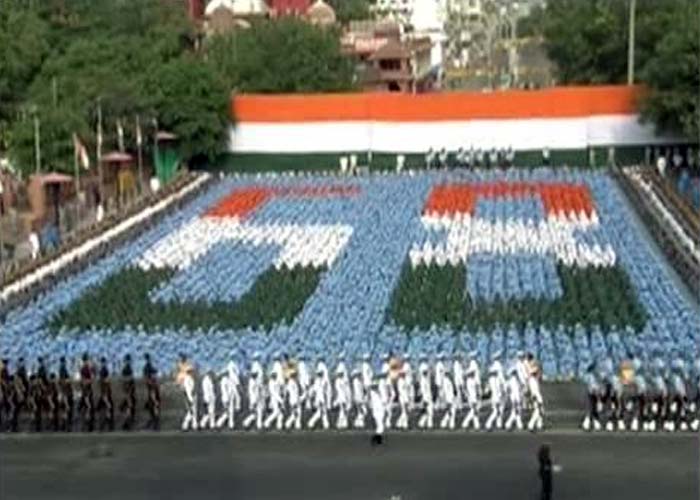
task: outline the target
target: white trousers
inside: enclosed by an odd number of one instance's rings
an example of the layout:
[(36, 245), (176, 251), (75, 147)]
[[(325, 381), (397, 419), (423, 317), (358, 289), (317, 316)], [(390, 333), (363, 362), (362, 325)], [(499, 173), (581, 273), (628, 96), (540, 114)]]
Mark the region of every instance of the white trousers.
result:
[(356, 407), (357, 411), (356, 417), (354, 421), (354, 428), (364, 428), (366, 424), (366, 418), (368, 411), (367, 404), (363, 402), (359, 403), (356, 403)]
[(259, 403), (254, 406), (249, 414), (244, 421), (243, 426), (248, 429), (254, 422), (257, 430), (261, 430), (263, 427), (264, 405)]
[(193, 402), (188, 403), (185, 416), (182, 423), (182, 430), (185, 431), (191, 429), (196, 431), (198, 427), (197, 410), (197, 401), (195, 398)]
[(219, 418), (217, 421), (217, 427), (222, 428), (226, 423), (229, 429), (234, 429), (235, 425), (235, 402), (232, 397), (225, 406), (225, 410), (223, 414)]
[(328, 415), (328, 410), (325, 405), (316, 408), (316, 410), (307, 423), (307, 428), (313, 429), (318, 421), (321, 420), (322, 425), (324, 429), (328, 429), (330, 427)]
[(276, 430), (281, 430), (283, 425), (283, 416), (280, 405), (274, 402), (270, 407), (271, 411), (264, 423), (265, 429), (270, 428), (274, 422)]
[(426, 404), (420, 417), (419, 416), (418, 427), (424, 429), (432, 429), (434, 425), (434, 407), (432, 403)]
[(301, 430), (302, 409), (302, 405), (301, 401), (295, 405), (290, 408), (290, 413), (285, 423), (285, 428), (290, 429)]
[(215, 401), (205, 404), (206, 414), (202, 418), (200, 424), (200, 429), (205, 429), (207, 428), (211, 429), (215, 428), (216, 423), (215, 412), (215, 408), (216, 406)]

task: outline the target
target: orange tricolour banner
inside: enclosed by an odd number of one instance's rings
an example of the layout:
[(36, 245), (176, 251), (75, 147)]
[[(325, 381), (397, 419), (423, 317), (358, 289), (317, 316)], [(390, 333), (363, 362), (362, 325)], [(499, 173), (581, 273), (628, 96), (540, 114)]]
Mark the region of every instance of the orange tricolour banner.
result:
[(641, 91), (641, 87), (619, 86), (587, 86), (583, 87), (557, 87), (539, 90), (514, 90), (483, 93), (469, 92), (453, 92), (422, 94), (366, 93), (328, 94), (259, 95), (253, 94), (236, 96), (232, 101), (232, 108), (236, 121), (240, 123), (281, 123), (359, 121), (409, 122), (454, 121), (499, 119), (558, 118), (572, 118), (602, 115), (631, 115), (637, 113), (637, 100)]

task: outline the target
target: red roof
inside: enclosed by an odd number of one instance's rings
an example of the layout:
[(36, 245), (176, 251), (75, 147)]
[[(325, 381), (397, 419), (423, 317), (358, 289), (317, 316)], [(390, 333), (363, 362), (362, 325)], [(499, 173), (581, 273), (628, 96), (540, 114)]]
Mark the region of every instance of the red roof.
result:
[(268, 3), (271, 9), (278, 15), (298, 15), (305, 14), (311, 5), (313, 0), (268, 0)]

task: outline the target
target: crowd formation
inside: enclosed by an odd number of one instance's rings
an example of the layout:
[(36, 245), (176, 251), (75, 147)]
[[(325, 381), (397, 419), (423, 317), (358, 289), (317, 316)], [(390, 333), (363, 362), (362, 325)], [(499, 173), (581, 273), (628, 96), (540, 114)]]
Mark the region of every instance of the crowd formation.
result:
[(612, 430), (651, 431), (664, 430), (669, 432), (680, 431), (700, 431), (700, 358), (697, 358), (693, 366), (689, 368), (679, 353), (669, 366), (659, 355), (645, 365), (638, 359), (633, 359), (624, 363), (619, 373), (615, 372), (612, 361), (606, 360), (596, 366), (592, 364), (587, 375), (588, 409), (582, 425), (583, 429), (589, 431)]
[[(120, 381), (121, 387), (121, 399), (115, 403), (113, 395), (113, 376), (106, 358), (100, 358), (99, 365), (93, 363), (88, 354), (84, 354), (77, 372), (71, 373), (65, 357), (59, 359), (57, 373), (49, 370), (43, 358), (38, 358), (35, 369), (29, 372), (22, 358), (18, 359), (15, 366), (11, 368), (9, 360), (3, 359), (0, 365), (0, 430), (17, 432), (27, 416), (32, 430), (38, 432), (45, 430), (69, 432), (75, 429), (85, 432), (115, 430), (116, 411), (123, 416), (122, 430), (131, 430), (135, 427), (137, 408), (137, 394), (135, 377), (130, 354), (124, 358)], [(157, 431), (160, 426), (161, 400), (158, 373), (149, 354), (145, 354), (142, 375), (146, 389), (144, 399), (149, 418), (146, 427)]]
[[(515, 150), (510, 146), (506, 148), (492, 148), (490, 150), (472, 147), (466, 148), (461, 147), (454, 151), (449, 151), (445, 148), (437, 150), (430, 148), (425, 155), (425, 166), (428, 169), (445, 168), (457, 168), (500, 167), (505, 168), (513, 166), (515, 161)], [(542, 159), (543, 165), (548, 166), (550, 158), (549, 149), (545, 148), (542, 152)]]
[[(388, 354), (382, 357), (381, 367), (376, 374), (368, 356), (363, 356), (356, 366), (348, 366), (342, 355), (332, 371), (323, 359), (314, 365), (303, 357), (293, 360), (277, 355), (267, 370), (256, 355), (244, 380), (235, 362), (230, 361), (222, 374), (208, 372), (201, 377), (200, 390), (193, 369), (184, 361), (177, 379), (185, 394), (186, 414), (182, 424), (182, 430), (212, 429), (217, 427), (292, 430), (324, 428), (347, 429), (373, 427), (376, 435), (382, 435), (386, 429), (406, 430), (413, 426), (422, 429), (486, 429), (542, 430), (544, 423), (544, 404), (539, 383), (539, 368), (532, 356), (521, 353), (504, 366), (500, 353), (494, 353), (482, 379), (482, 371), (475, 351), (465, 358), (457, 357), (451, 359), (439, 354), (432, 364), (427, 357), (419, 359), (414, 370), (409, 358), (400, 359)], [(482, 422), (482, 406), (484, 400), (488, 417)]]

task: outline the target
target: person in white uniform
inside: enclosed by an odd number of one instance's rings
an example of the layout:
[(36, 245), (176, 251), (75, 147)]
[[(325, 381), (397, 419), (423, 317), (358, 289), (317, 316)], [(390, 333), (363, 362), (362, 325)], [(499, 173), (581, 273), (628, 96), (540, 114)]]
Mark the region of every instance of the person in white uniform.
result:
[(244, 428), (248, 428), (254, 423), (257, 430), (263, 429), (263, 420), (265, 409), (265, 393), (262, 368), (262, 365), (254, 362), (252, 366), (248, 381), (248, 401), (249, 413), (243, 423)]
[(366, 352), (363, 356), (363, 358), (360, 369), (361, 371), (361, 377), (364, 388), (365, 394), (369, 395), (369, 391), (371, 384), (372, 386), (374, 376), (372, 367), (370, 361), (370, 356)]
[(216, 397), (214, 380), (211, 372), (208, 372), (204, 377), (201, 384), (202, 390), (202, 396), (205, 409), (205, 414), (202, 418), (200, 424), (200, 429), (214, 429), (216, 422), (215, 412), (216, 408)]
[(225, 424), (232, 430), (235, 426), (235, 412), (239, 410), (241, 405), (239, 387), (240, 383), (237, 368), (234, 362), (230, 361), (227, 366), (226, 372), (222, 377), (220, 381), (220, 397), (224, 411), (217, 421), (217, 427), (222, 428)]
[(410, 392), (408, 379), (405, 370), (402, 370), (397, 381), (397, 388), (399, 411), (399, 416), (396, 422), (396, 428), (403, 430), (408, 430), (408, 417), (411, 393)]
[(182, 377), (182, 385), (185, 401), (186, 413), (181, 426), (183, 431), (191, 430), (197, 430), (198, 426), (197, 408), (198, 402), (195, 379), (191, 373), (185, 373)]
[(340, 430), (344, 430), (348, 428), (348, 417), (351, 407), (352, 397), (350, 383), (345, 365), (342, 361), (336, 369), (335, 388), (335, 392), (336, 398), (334, 402), (334, 407), (338, 409), (338, 414), (336, 424), (336, 428)]
[(445, 359), (445, 354), (441, 352), (437, 356), (436, 362), (434, 366), (434, 379), (436, 387), (437, 392), (436, 396), (437, 396), (436, 404), (435, 405), (438, 410), (442, 410), (445, 406), (444, 396), (444, 392), (442, 389), (443, 378), (444, 378), (446, 372)]
[(384, 428), (391, 428), (393, 410), (394, 394), (393, 386), (391, 381), (388, 362), (382, 369), (381, 377), (379, 383), (379, 390), (383, 399), (384, 407), (385, 421)]
[(300, 392), (300, 400), (302, 405), (308, 410), (311, 408), (311, 399), (309, 396), (309, 391), (311, 383), (311, 375), (310, 370), (304, 356), (300, 355), (297, 362), (298, 383)]
[(518, 374), (518, 360), (514, 360), (509, 369), (507, 382), (507, 386), (510, 405), (510, 413), (505, 425), (506, 430), (511, 430), (515, 424), (518, 431), (523, 429), (522, 413), (523, 407), (523, 400), (520, 380)]
[(503, 425), (503, 416), (505, 389), (505, 380), (503, 372), (503, 368), (500, 359), (500, 352), (495, 352), (492, 356), (492, 361), (489, 368), (488, 383), (490, 395), (491, 412), (484, 427), (488, 430), (492, 430), (494, 426), (498, 429), (502, 429)]
[(270, 373), (267, 387), (269, 413), (264, 423), (264, 427), (268, 430), (274, 423), (276, 430), (281, 430), (283, 425), (283, 420), (284, 416), (282, 410), (284, 401), (283, 398), (283, 378), (279, 377), (277, 370), (273, 367)]
[(462, 428), (467, 429), (473, 426), (474, 430), (480, 430), (481, 424), (480, 420), (481, 400), (481, 382), (480, 371), (476, 357), (475, 351), (470, 354), (465, 376), (466, 378), (465, 386), (468, 411), (462, 423)]
[(297, 373), (292, 373), (287, 380), (285, 386), (285, 393), (287, 398), (287, 402), (289, 410), (289, 414), (285, 423), (285, 429), (301, 430), (302, 410), (302, 399), (300, 385), (297, 379)]
[(375, 432), (372, 439), (372, 443), (378, 445), (383, 443), (385, 428), (386, 416), (384, 400), (379, 386), (381, 381), (381, 379), (370, 385), (369, 396), (370, 407), (375, 426)]
[(533, 431), (538, 430), (542, 430), (543, 426), (544, 408), (544, 403), (539, 384), (540, 373), (539, 369), (532, 356), (533, 355), (529, 355), (529, 362), (530, 370), (528, 380), (528, 393), (531, 403), (532, 411), (528, 425), (528, 430)]
[(312, 429), (316, 426), (316, 423), (320, 420), (324, 429), (328, 429), (329, 427), (328, 408), (329, 410), (330, 401), (327, 396), (325, 374), (320, 362), (317, 367), (316, 374), (310, 393), (312, 402), (313, 414), (307, 423), (307, 428)]
[(442, 397), (445, 404), (445, 411), (440, 425), (442, 429), (446, 429), (455, 430), (458, 403), (457, 396), (454, 384), (450, 375), (444, 373), (442, 384)]
[(422, 429), (433, 429), (435, 404), (430, 369), (426, 360), (420, 362), (419, 371), (419, 397), (421, 408), (421, 413), (418, 422), (418, 427)]
[(456, 355), (453, 360), (452, 372), (454, 387), (456, 395), (458, 409), (462, 409), (465, 393), (465, 369), (463, 361), (460, 355)]
[(366, 424), (366, 417), (368, 413), (368, 394), (363, 383), (362, 377), (360, 369), (355, 369), (352, 373), (352, 385), (353, 401), (356, 412), (356, 416), (354, 422), (354, 428), (364, 428)]

